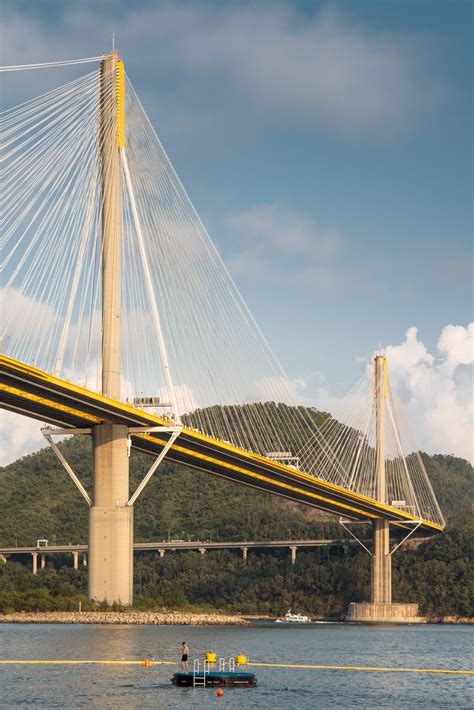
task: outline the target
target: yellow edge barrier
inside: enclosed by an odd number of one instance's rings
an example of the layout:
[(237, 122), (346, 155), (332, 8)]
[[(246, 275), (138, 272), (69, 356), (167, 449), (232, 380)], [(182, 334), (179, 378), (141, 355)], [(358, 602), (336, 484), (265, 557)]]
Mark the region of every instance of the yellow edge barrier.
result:
[(249, 662), (247, 666), (262, 667), (289, 668), (312, 669), (325, 669), (351, 671), (398, 672), (430, 673), (437, 674), (474, 675), (474, 671), (464, 670), (436, 669), (399, 668), (379, 667), (338, 666), (336, 665), (313, 665), (293, 664), (263, 663)]
[[(288, 668), (330, 670), (355, 671), (382, 672), (405, 672), (439, 674), (470, 675), (474, 675), (474, 671), (470, 670), (436, 669), (402, 668), (353, 666), (323, 665), (268, 663), (248, 662), (246, 666), (257, 667)], [(164, 665), (178, 665), (173, 661), (159, 661), (146, 659), (137, 661), (105, 660), (0, 660), (0, 665), (89, 665), (93, 664), (102, 665), (139, 665), (143, 666)]]
[[(110, 665), (145, 665), (145, 660), (136, 661), (102, 660), (0, 660), (0, 665), (72, 665), (87, 664)], [(175, 661), (156, 661), (146, 660), (146, 665), (177, 665)]]

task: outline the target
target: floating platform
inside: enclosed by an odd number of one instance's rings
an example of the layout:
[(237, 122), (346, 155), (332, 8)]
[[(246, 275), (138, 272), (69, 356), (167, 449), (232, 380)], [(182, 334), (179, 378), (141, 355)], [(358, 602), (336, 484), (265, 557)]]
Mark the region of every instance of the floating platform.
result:
[(183, 687), (242, 687), (255, 687), (258, 682), (254, 673), (241, 671), (232, 672), (230, 671), (210, 671), (205, 673), (201, 672), (196, 673), (190, 672), (176, 672), (171, 679), (173, 684)]

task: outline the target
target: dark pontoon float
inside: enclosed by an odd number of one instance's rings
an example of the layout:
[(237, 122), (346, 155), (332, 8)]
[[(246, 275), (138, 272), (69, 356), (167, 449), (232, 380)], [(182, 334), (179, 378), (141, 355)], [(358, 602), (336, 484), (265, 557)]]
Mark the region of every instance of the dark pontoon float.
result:
[(173, 684), (183, 687), (240, 687), (247, 688), (256, 686), (257, 680), (254, 673), (235, 668), (235, 658), (230, 658), (227, 663), (225, 658), (220, 658), (218, 663), (213, 663), (206, 659), (201, 669), (201, 663), (198, 658), (194, 662), (193, 671), (183, 672), (176, 672), (171, 679)]

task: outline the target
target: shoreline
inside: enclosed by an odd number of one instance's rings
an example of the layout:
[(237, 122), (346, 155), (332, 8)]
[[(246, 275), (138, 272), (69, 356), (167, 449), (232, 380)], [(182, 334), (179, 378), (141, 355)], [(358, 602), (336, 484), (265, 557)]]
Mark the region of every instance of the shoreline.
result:
[[(85, 611), (65, 612), (58, 611), (54, 612), (17, 612), (6, 614), (0, 614), (0, 623), (37, 624), (87, 624), (110, 625), (216, 625), (251, 626), (257, 621), (270, 622), (274, 621), (279, 617), (257, 614), (240, 616), (231, 614), (171, 611), (167, 612), (135, 611), (116, 612), (112, 611)], [(431, 616), (421, 618), (420, 624), (474, 624), (474, 617), (466, 617), (446, 616), (444, 617)], [(327, 619), (320, 617), (314, 617), (311, 621), (339, 623), (346, 623), (344, 619)], [(354, 625), (354, 622), (347, 622), (347, 625)]]
[(17, 612), (0, 615), (0, 623), (39, 624), (91, 624), (114, 625), (227, 625), (250, 626), (251, 622), (239, 616), (213, 613), (179, 612), (175, 611), (165, 612), (137, 611), (122, 612), (106, 611), (80, 611), (75, 612)]

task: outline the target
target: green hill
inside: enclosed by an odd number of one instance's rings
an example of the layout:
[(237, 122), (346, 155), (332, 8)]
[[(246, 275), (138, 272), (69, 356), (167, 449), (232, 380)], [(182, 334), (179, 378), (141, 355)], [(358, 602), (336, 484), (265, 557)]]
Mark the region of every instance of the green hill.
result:
[[(175, 466), (165, 461), (160, 467), (137, 502), (135, 510), (135, 536), (138, 541), (180, 538), (225, 540), (295, 538), (306, 538), (319, 535), (341, 537), (341, 529), (335, 517), (193, 470)], [(43, 449), (36, 453), (22, 458), (0, 470), (0, 546), (31, 544), (42, 536), (60, 543), (87, 542), (87, 507), (80, 494), (50, 449)], [(451, 456), (429, 456), (424, 453), (423, 458), (442, 509), (446, 516), (471, 509), (473, 468), (467, 461)], [(67, 458), (87, 488), (91, 489), (91, 458), (90, 443), (87, 438), (68, 439), (61, 445)], [(149, 467), (151, 459), (132, 452), (131, 465), (132, 488), (137, 485)]]
[[(288, 551), (251, 552), (246, 567), (236, 551), (209, 552), (204, 561), (194, 552), (169, 553), (162, 559), (150, 553), (135, 556), (135, 603), (141, 607), (214, 608), (243, 612), (280, 613), (290, 606), (309, 613), (337, 617), (345, 612), (348, 602), (369, 598), (369, 557), (356, 546), (298, 551), (296, 566), (291, 567)], [(175, 538), (226, 540), (326, 537), (343, 537), (337, 518), (230, 482), (164, 462), (135, 506), (135, 541)], [(472, 508), (472, 465), (452, 456), (422, 455), (444, 514), (454, 515), (445, 532), (416, 547), (404, 547), (394, 557), (394, 599), (419, 602), (422, 610), (430, 613), (471, 615), (474, 607), (472, 569), (473, 515), (465, 512)], [(30, 545), (43, 536), (56, 543), (87, 542), (87, 506), (50, 449), (44, 449), (0, 469), (0, 545)], [(0, 609), (75, 609), (80, 598), (86, 608), (86, 572), (71, 569), (69, 558), (54, 558), (35, 578), (31, 574), (28, 560), (0, 565)], [(60, 445), (88, 490), (91, 486), (91, 443), (85, 438), (75, 438)], [(150, 465), (150, 458), (132, 453), (131, 466), (132, 487), (136, 485)]]

